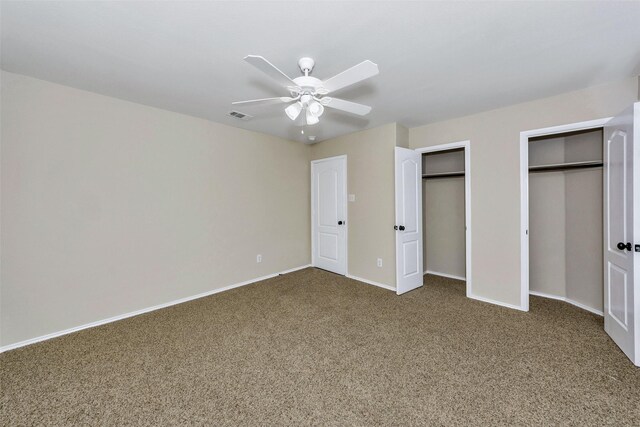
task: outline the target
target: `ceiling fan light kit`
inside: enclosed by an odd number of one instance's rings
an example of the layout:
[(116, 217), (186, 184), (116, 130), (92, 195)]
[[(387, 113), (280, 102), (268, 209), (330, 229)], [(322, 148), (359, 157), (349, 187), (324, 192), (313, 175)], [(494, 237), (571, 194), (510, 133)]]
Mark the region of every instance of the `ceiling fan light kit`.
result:
[(319, 117), (323, 114), (324, 110), (324, 106), (319, 102), (314, 100), (308, 107), (309, 112), (315, 116), (315, 117)]
[(285, 112), (289, 118), (293, 121), (297, 120), (296, 119), (299, 115), (302, 109), (302, 105), (298, 102), (295, 102), (287, 107), (286, 109), (285, 107)]
[(306, 114), (306, 121), (307, 125), (313, 125), (318, 123), (319, 122), (319, 118), (315, 116), (311, 113), (309, 109), (307, 109)]
[(290, 92), (291, 96), (287, 97), (268, 98), (234, 102), (232, 104), (254, 105), (280, 103), (292, 103), (283, 110), (291, 120), (295, 121), (303, 110), (305, 111), (305, 120), (307, 125), (317, 124), (326, 107), (353, 114), (363, 116), (371, 112), (371, 107), (353, 102), (326, 96), (331, 93), (360, 82), (374, 76), (379, 73), (377, 64), (367, 60), (360, 63), (327, 80), (323, 81), (309, 75), (313, 70), (315, 62), (312, 58), (306, 57), (300, 59), (297, 64), (304, 75), (296, 78), (292, 79), (272, 64), (262, 56), (248, 55), (243, 59), (266, 74)]

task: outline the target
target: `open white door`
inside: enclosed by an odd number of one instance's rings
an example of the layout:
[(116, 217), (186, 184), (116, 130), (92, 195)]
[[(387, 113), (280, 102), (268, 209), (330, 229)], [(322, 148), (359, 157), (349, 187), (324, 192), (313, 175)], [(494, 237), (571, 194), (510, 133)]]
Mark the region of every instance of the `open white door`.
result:
[(346, 240), (347, 236), (346, 213), (346, 156), (340, 156), (321, 160), (313, 161), (311, 166), (312, 172), (311, 194), (312, 200), (312, 258), (313, 266), (337, 273), (346, 276), (347, 256)]
[(421, 154), (413, 150), (395, 147), (395, 213), (396, 223), (394, 227), (396, 231), (396, 290), (398, 295), (419, 287), (423, 284), (423, 268), (422, 215), (422, 190), (421, 186), (422, 174), (422, 167)]
[(640, 140), (640, 103), (636, 103), (606, 124), (604, 138), (604, 267), (604, 310), (605, 330), (634, 364), (640, 366), (640, 257), (640, 200), (640, 150), (633, 146)]

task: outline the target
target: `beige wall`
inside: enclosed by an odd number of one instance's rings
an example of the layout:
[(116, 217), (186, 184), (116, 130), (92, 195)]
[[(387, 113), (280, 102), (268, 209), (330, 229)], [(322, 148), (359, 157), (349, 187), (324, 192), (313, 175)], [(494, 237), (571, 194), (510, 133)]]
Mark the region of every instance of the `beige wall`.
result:
[(602, 169), (566, 172), (566, 183), (567, 205), (566, 228), (567, 235), (566, 244), (566, 280), (567, 284), (566, 293), (567, 298), (603, 312), (603, 287), (603, 218)]
[[(603, 280), (603, 172), (601, 168), (571, 171), (565, 173), (566, 208), (566, 296), (571, 300), (603, 312)], [(590, 132), (566, 137), (565, 157), (567, 162), (603, 159), (603, 132)]]
[[(566, 297), (566, 291), (566, 206), (565, 174), (560, 171), (555, 172), (529, 173), (529, 291), (539, 292), (560, 297)], [(565, 137), (536, 140), (529, 143), (529, 166), (564, 163), (565, 159)]]
[(529, 287), (530, 291), (543, 293), (560, 297), (566, 296), (566, 208), (565, 176), (564, 172), (546, 172), (529, 174), (529, 236)]
[(409, 132), (408, 128), (396, 123), (396, 146), (404, 148), (409, 148)]
[(474, 295), (512, 305), (520, 306), (520, 197), (519, 132), (528, 130), (607, 117), (618, 113), (638, 99), (638, 78), (629, 79), (508, 107), (409, 129), (410, 147), (415, 148), (464, 140), (471, 140), (472, 272)]
[[(302, 144), (218, 124), (17, 75), (2, 72), (1, 201), (2, 210), (1, 345), (6, 345), (248, 280), (310, 263), (309, 148)], [(365, 199), (376, 190), (367, 189), (358, 194)], [(256, 254), (263, 254), (263, 263), (256, 264)], [(393, 266), (386, 254), (387, 269)]]
[(424, 251), (424, 267), (426, 271), (456, 276), (464, 278), (466, 273), (465, 238), (465, 182), (464, 177), (454, 177), (429, 180), (423, 180), (423, 207)]
[[(395, 233), (393, 229), (395, 215), (394, 208), (394, 150), (398, 128), (394, 123), (321, 142), (311, 146), (311, 156), (313, 160), (347, 154), (347, 192), (356, 196), (355, 202), (348, 202), (348, 274), (390, 286), (395, 287)], [(376, 267), (377, 258), (383, 258), (383, 268)]]

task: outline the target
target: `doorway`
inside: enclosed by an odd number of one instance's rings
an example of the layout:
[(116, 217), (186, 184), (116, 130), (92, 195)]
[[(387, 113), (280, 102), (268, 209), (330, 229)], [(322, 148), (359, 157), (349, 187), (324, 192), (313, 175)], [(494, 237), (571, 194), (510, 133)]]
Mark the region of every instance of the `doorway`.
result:
[(312, 222), (312, 266), (343, 275), (347, 275), (347, 239), (348, 235), (347, 210), (347, 156), (339, 156), (311, 161), (311, 200)]
[(603, 253), (603, 128), (595, 128), (584, 130), (529, 138), (529, 283), (529, 294), (563, 301), (603, 316), (603, 266), (601, 261)]
[[(522, 238), (521, 257), (521, 310), (529, 311), (529, 297), (531, 289), (531, 272), (530, 261), (531, 257), (530, 238), (530, 214), (531, 210), (530, 203), (530, 165), (535, 173), (555, 168), (576, 167), (576, 171), (580, 169), (579, 162), (568, 162), (574, 165), (564, 163), (564, 148), (560, 145), (564, 137), (568, 135), (601, 130), (609, 119), (605, 118), (597, 120), (522, 132), (520, 136), (521, 190), (521, 234)], [(536, 158), (532, 158), (534, 165), (530, 161), (530, 141), (544, 140), (549, 137), (547, 144), (551, 149), (544, 153), (535, 153)], [(553, 151), (562, 151), (562, 161), (550, 160), (544, 158), (554, 155)], [(558, 143), (554, 142), (554, 136), (558, 137)], [(547, 195), (553, 187), (547, 187)], [(557, 205), (549, 205), (557, 209)], [(599, 163), (602, 164), (602, 156)], [(536, 178), (542, 178), (542, 174)], [(554, 177), (548, 176), (549, 180)]]
[[(531, 290), (531, 254), (532, 230), (530, 200), (531, 184), (529, 180), (530, 164), (530, 140), (561, 134), (573, 135), (596, 129), (603, 129), (600, 145), (601, 152), (602, 182), (601, 200), (602, 218), (601, 239), (602, 249), (600, 255), (587, 261), (600, 264), (599, 268), (602, 272), (602, 285), (604, 328), (607, 333), (635, 365), (640, 366), (640, 319), (637, 314), (640, 310), (640, 257), (636, 256), (640, 249), (638, 238), (640, 227), (640, 187), (634, 184), (639, 181), (640, 153), (635, 146), (640, 138), (640, 103), (635, 103), (616, 117), (529, 131), (520, 132), (521, 209), (521, 309), (529, 311), (529, 294)], [(537, 166), (538, 170), (557, 168), (592, 168), (598, 159), (579, 159), (575, 161)]]
[(416, 150), (422, 157), (423, 166), (421, 188), (423, 195), (422, 223), (423, 227), (423, 274), (433, 274), (465, 281), (467, 297), (474, 298), (472, 293), (471, 218), (471, 191), (470, 140), (421, 148)]

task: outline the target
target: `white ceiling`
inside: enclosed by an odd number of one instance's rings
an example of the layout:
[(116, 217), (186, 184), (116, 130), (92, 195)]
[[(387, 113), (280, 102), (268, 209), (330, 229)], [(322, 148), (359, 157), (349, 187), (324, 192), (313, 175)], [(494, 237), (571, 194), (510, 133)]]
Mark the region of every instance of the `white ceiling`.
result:
[[(2, 45), (1, 60), (2, 69), (82, 89), (248, 129), (298, 140), (316, 134), (316, 141), (395, 121), (410, 127), (544, 97), (640, 74), (640, 2), (524, 2), (243, 2), (1, 2)], [(282, 88), (241, 59), (248, 54), (262, 55), (292, 77), (298, 76), (297, 59), (310, 55), (317, 61), (313, 76), (324, 79), (368, 58), (379, 65), (380, 75), (335, 95), (374, 107), (365, 119), (327, 110), (319, 125), (306, 127), (304, 137), (285, 115), (282, 106), (244, 107), (240, 111), (256, 116), (247, 123), (227, 116), (232, 101), (286, 95)]]

